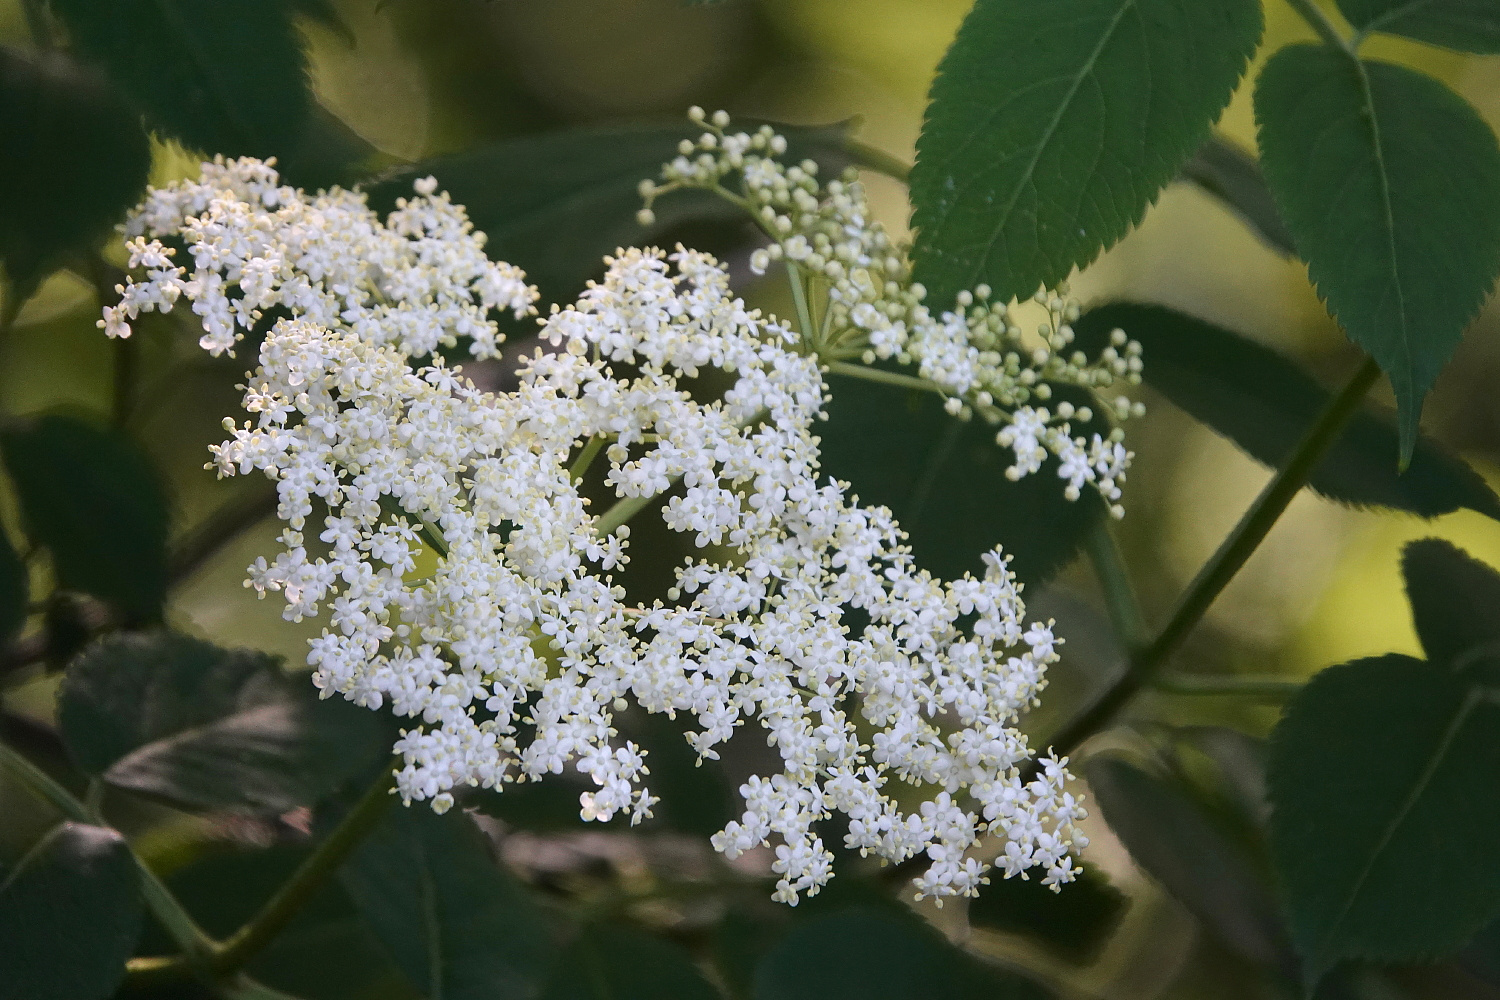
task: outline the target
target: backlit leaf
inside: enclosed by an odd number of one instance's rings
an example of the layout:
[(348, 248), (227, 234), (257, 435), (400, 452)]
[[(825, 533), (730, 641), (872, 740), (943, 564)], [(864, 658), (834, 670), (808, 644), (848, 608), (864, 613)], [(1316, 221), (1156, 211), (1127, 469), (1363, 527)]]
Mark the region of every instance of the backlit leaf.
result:
[(1402, 461), (1410, 457), (1415, 446), (1422, 401), (1487, 296), (1500, 269), (1500, 150), (1493, 132), (1469, 104), (1433, 77), (1390, 63), (1356, 60), (1329, 47), (1301, 44), (1284, 47), (1264, 66), (1254, 91), (1262, 166), (1314, 284), (1350, 338), (1373, 356), (1391, 381), (1398, 403)]
[(1500, 709), (1460, 676), (1429, 663), (1393, 654), (1330, 667), (1314, 677), (1290, 704), (1272, 736), (1268, 773), (1272, 803), (1271, 842), (1296, 945), (1305, 959), (1305, 977), (1312, 982), (1342, 959), (1363, 959), (1386, 963), (1427, 961), (1455, 951), (1500, 911), (1500, 793), (1492, 779), (1500, 768)]
[(938, 69), (911, 177), (917, 279), (926, 285), (934, 312), (951, 308), (957, 292), (984, 282), (994, 287), (998, 300), (1030, 296), (1041, 284), (1054, 285), (1123, 237), (1209, 134), (1210, 127), (1225, 107), (1261, 35), (1262, 17), (1258, 0), (1053, 0), (1047, 3), (977, 0)]

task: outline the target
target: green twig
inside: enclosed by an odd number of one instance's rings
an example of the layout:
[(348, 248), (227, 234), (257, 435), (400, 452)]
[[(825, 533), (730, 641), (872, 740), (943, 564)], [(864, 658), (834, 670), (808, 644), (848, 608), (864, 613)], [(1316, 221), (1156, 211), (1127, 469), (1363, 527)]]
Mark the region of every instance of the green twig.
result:
[(269, 482), (247, 489), (222, 505), (187, 532), (173, 547), (169, 557), (169, 582), (174, 586), (181, 584), (198, 572), (215, 555), (242, 533), (275, 513), (278, 501), (275, 485)]
[(1318, 5), (1312, 0), (1289, 0), (1290, 5), (1313, 29), (1326, 44), (1354, 56), (1355, 52), (1355, 45), (1339, 33), (1338, 29)]
[(1151, 680), (1161, 664), (1175, 651), (1223, 589), (1255, 551), (1360, 406), (1365, 395), (1381, 374), (1375, 360), (1367, 358), (1338, 395), (1330, 401), (1293, 453), (1188, 587), (1168, 622), (1152, 642), (1129, 657), (1124, 673), (1087, 709), (1062, 729), (1051, 741), (1056, 753), (1067, 754), (1104, 726)]
[(824, 366), (830, 373), (903, 388), (935, 393), (946, 398), (950, 395), (937, 384), (927, 379), (863, 365), (842, 361), (827, 361)]
[(845, 147), (858, 164), (890, 177), (904, 183), (909, 183), (911, 167), (903, 161), (877, 148), (858, 140), (849, 139), (845, 141)]
[(802, 268), (795, 262), (787, 260), (785, 264), (801, 334), (805, 343), (813, 343), (813, 339), (817, 332), (817, 328), (813, 322), (809, 303), (807, 297)]
[(380, 820), (394, 797), (395, 766), (386, 769), (350, 811), (252, 919), (216, 950), (211, 959), (211, 969), (221, 975), (238, 970), (268, 945), (337, 870), (363, 838)]
[(381, 495), (379, 502), (382, 507), (393, 516), (404, 518), (409, 522), (415, 521), (418, 532), (426, 544), (444, 558), (449, 554), (449, 546), (439, 531), (421, 516), (406, 511), (395, 497), (388, 495)]
[(596, 434), (589, 439), (569, 469), (570, 479), (575, 483), (580, 482), (605, 443), (606, 435)]
[(1170, 694), (1190, 696), (1227, 696), (1274, 702), (1281, 702), (1289, 699), (1303, 688), (1303, 682), (1282, 677), (1255, 675), (1210, 675), (1166, 672), (1158, 675), (1151, 682), (1151, 688)]
[(1130, 653), (1146, 647), (1150, 640), (1150, 634), (1116, 540), (1106, 517), (1098, 517), (1084, 536), (1084, 549), (1093, 566), (1102, 590), (1107, 611), (1116, 635)]
[[(132, 850), (132, 855), (140, 875), (142, 896), (149, 909), (188, 957), (189, 963), (197, 961), (214, 950), (214, 943), (196, 923), (162, 881)], [(0, 743), (0, 764), (9, 770), (38, 797), (42, 798), (74, 822), (104, 826), (102, 819), (65, 788), (40, 769), (27, 758), (4, 743)]]

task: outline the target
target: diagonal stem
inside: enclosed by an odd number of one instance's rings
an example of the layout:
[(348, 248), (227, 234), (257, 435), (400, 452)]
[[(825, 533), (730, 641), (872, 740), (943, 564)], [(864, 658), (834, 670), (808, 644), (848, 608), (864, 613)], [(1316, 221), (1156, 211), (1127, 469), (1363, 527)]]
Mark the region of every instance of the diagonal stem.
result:
[(217, 949), (211, 960), (213, 971), (222, 974), (237, 971), (269, 944), (338, 869), (368, 832), (380, 821), (394, 796), (395, 768), (389, 765), (350, 811), (253, 918)]
[(1125, 671), (1099, 698), (1051, 739), (1056, 754), (1068, 754), (1106, 725), (1150, 682), (1162, 664), (1177, 648), (1229, 582), (1252, 555), (1361, 405), (1363, 399), (1380, 374), (1379, 366), (1368, 357), (1337, 396), (1331, 400), (1288, 459), (1188, 587), (1169, 620), (1152, 641), (1129, 656)]

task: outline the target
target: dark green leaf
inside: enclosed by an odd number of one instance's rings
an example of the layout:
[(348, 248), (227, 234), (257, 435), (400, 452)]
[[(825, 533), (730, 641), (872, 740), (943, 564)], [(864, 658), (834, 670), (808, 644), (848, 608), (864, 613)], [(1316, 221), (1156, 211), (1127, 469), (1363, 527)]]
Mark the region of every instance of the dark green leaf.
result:
[(1096, 757), (1084, 765), (1090, 787), (1109, 825), (1141, 866), (1191, 911), (1224, 944), (1242, 957), (1274, 969), (1284, 969), (1287, 963), (1276, 906), (1251, 857), (1194, 798), (1190, 789), (1180, 782), (1158, 778), (1118, 758)]
[(404, 809), (398, 804), (339, 872), (344, 886), (400, 968), (426, 996), (452, 999), (535, 996), (554, 948), (547, 923), (521, 886), (495, 863), (487, 843), (469, 815), (455, 810), (439, 817), (423, 805)]
[(0, 884), (0, 1000), (101, 1000), (115, 993), (141, 930), (141, 908), (136, 867), (123, 837), (113, 829), (65, 822), (40, 842)]
[[(1145, 381), (1185, 411), (1227, 437), (1260, 462), (1274, 467), (1284, 462), (1330, 400), (1330, 393), (1294, 362), (1229, 330), (1161, 306), (1113, 302), (1092, 310), (1074, 324), (1079, 349), (1094, 352), (1108, 343), (1109, 332), (1118, 327), (1142, 343)], [(1420, 435), (1410, 464), (1403, 474), (1390, 459), (1397, 444), (1397, 430), (1389, 417), (1368, 408), (1355, 417), (1308, 479), (1313, 490), (1345, 503), (1390, 507), (1432, 518), (1464, 507), (1500, 519), (1500, 502), (1480, 476), (1430, 438)]]
[(1429, 660), (1435, 664), (1465, 670), (1500, 659), (1500, 573), (1444, 540), (1429, 538), (1410, 543), (1403, 551), (1402, 570), (1416, 631)]
[(73, 760), (87, 774), (98, 775), (136, 749), (156, 741), (280, 699), (284, 687), (273, 656), (247, 650), (226, 651), (204, 641), (169, 633), (117, 633), (101, 639), (69, 665), (59, 693), (59, 724)]
[[(259, 981), (307, 1000), (339, 1000), (377, 997), (386, 1000), (415, 995), (402, 972), (396, 968), (337, 881), (328, 881), (298, 912), (292, 922), (246, 970)], [(168, 887), (206, 932), (220, 938), (227, 937), (250, 920), (311, 852), (313, 837), (298, 843), (279, 843), (265, 848), (240, 847), (226, 850), (222, 845), (172, 873), (167, 879)], [(176, 947), (166, 933), (152, 923), (141, 944), (142, 953), (168, 953)]]
[(691, 956), (678, 944), (631, 928), (599, 925), (585, 928), (559, 956), (549, 972), (541, 1000), (701, 1000), (718, 1000), (720, 995), (693, 963)]
[(51, 7), (66, 25), (76, 50), (97, 63), (140, 108), (152, 128), (180, 140), (187, 148), (234, 156), (274, 157), (295, 145), (310, 108), (306, 60), (287, 5), (273, 0), (118, 0), (103, 5), (90, 0), (51, 0)]
[(191, 808), (204, 809), (239, 807), (272, 813), (315, 804), (360, 775), (372, 760), (386, 755), (395, 735), (382, 724), (381, 716), (341, 700), (318, 701), (302, 681), (297, 692), (287, 692), (282, 700), (246, 710), (150, 743), (118, 760), (103, 775), (110, 784)]
[(1358, 958), (1390, 963), (1429, 960), (1456, 950), (1500, 910), (1500, 795), (1493, 778), (1500, 770), (1500, 709), (1454, 674), (1410, 657), (1392, 654), (1327, 668), (1315, 677), (1290, 704), (1273, 734), (1268, 772), (1273, 806), (1271, 843), (1295, 938), (1310, 982), (1344, 958)]
[(43, 276), (73, 251), (90, 252), (144, 189), (150, 165), (150, 146), (137, 118), (99, 76), (55, 52), (32, 57), (0, 45), (0, 136), (0, 188), (12, 193), (0, 202), (0, 257), (14, 291), (6, 297), (5, 310), (13, 315)]
[(987, 965), (955, 948), (935, 930), (913, 915), (859, 906), (798, 922), (778, 945), (763, 958), (756, 970), (754, 993), (755, 1000), (929, 1000), (1040, 1000), (1049, 994), (1031, 981)]
[(1317, 289), (1350, 338), (1372, 355), (1389, 378), (1397, 396), (1402, 460), (1409, 458), (1416, 443), (1422, 400), (1486, 297), (1500, 268), (1500, 148), (1492, 131), (1464, 100), (1430, 76), (1390, 63), (1354, 60), (1346, 54), (1323, 46), (1295, 45), (1282, 49), (1265, 65), (1255, 88), (1255, 105), (1263, 169)]
[(1086, 964), (1098, 951), (1119, 923), (1129, 902), (1094, 866), (1087, 866), (1083, 875), (1056, 893), (1038, 879), (1002, 878), (992, 874), (991, 881), (969, 905), (969, 920), (972, 926), (1031, 938), (1075, 962)]
[(273, 657), (245, 650), (230, 651), (181, 635), (117, 633), (99, 641), (68, 666), (59, 697), (59, 719), (70, 754), (86, 773), (102, 775), (109, 783), (194, 808), (246, 807), (271, 813), (318, 802), (386, 754), (391, 739), (379, 715), (337, 700), (319, 701), (308, 681), (284, 677)]
[(0, 528), (0, 645), (4, 644), (18, 632), (26, 620), (29, 595), (28, 570), (3, 530)]
[[(641, 180), (658, 178), (662, 165), (677, 156), (677, 143), (698, 134), (687, 124), (572, 130), (510, 140), (407, 168), (370, 188), (371, 204), (384, 212), (400, 197), (411, 195), (413, 179), (433, 175), (456, 202), (465, 206), (476, 228), (487, 235), (486, 253), (520, 266), (539, 287), (545, 301), (566, 301), (603, 268), (602, 258), (622, 246), (646, 246), (683, 222), (739, 220), (743, 212), (709, 192), (682, 191), (658, 200), (655, 224), (647, 229), (636, 222)], [(844, 127), (800, 128), (777, 126), (789, 140), (788, 160), (811, 158), (828, 168), (840, 168), (852, 160), (844, 148)]]
[(1086, 530), (1104, 511), (1092, 493), (1073, 503), (1065, 499), (1055, 460), (1049, 460), (1039, 472), (1013, 483), (1004, 475), (1014, 456), (994, 443), (995, 428), (980, 420), (963, 423), (945, 413), (940, 396), (834, 375), (827, 376), (832, 400), (827, 406), (828, 422), (819, 426), (824, 473), (851, 483), (862, 503), (889, 506), (906, 532), (919, 564), (942, 578), (983, 572), (982, 554), (999, 543), (1012, 560), (1011, 567), (1024, 582), (1040, 583), (1073, 557)]
[(1124, 236), (1204, 140), (1228, 101), (1262, 32), (1262, 14), (1257, 0), (1198, 3), (1181, 0), (1054, 0), (1048, 3), (978, 0), (938, 68), (911, 178), (917, 278), (926, 285), (934, 312), (951, 308), (957, 291), (988, 282), (999, 300), (1030, 296), (1041, 284), (1054, 285)]
[(1338, 0), (1338, 6), (1348, 21), (1359, 31), (1389, 33), (1462, 51), (1491, 54), (1500, 52), (1500, 8), (1491, 0)]
[(1268, 247), (1287, 257), (1295, 254), (1294, 244), (1257, 163), (1253, 157), (1228, 139), (1215, 135), (1209, 138), (1183, 167), (1180, 176), (1218, 198), (1242, 219)]
[(133, 621), (159, 620), (167, 586), (166, 546), (168, 519), (165, 497), (146, 456), (123, 435), (68, 416), (53, 415), (5, 428), (0, 434), (6, 467), (15, 485), (25, 528), (32, 540), (50, 550), (60, 586), (87, 593), (116, 605)]

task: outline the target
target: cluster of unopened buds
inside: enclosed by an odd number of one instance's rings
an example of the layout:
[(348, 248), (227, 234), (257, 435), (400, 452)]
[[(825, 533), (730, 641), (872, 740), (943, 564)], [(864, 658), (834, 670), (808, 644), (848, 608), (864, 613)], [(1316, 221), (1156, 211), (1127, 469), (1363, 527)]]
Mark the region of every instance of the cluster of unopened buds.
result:
[[(1064, 760), (1035, 758), (1016, 722), (1036, 702), (1059, 643), (1049, 623), (1028, 621), (1019, 586), (999, 549), (984, 555), (984, 573), (944, 582), (917, 566), (889, 510), (861, 505), (821, 469), (817, 439), (830, 363), (847, 358), (913, 364), (963, 414), (994, 420), (1019, 476), (1036, 471), (1048, 452), (1062, 457), (1070, 496), (1087, 482), (1114, 499), (1127, 457), (1116, 438), (1072, 438), (1068, 422), (1090, 416), (1066, 403), (1047, 409), (1048, 379), (1097, 390), (1139, 372), (1139, 348), (1122, 339), (1096, 364), (1052, 353), (1068, 341), (1069, 302), (1043, 297), (1054, 323), (1036, 351), (1022, 354), (1007, 312), (980, 293), (937, 320), (927, 314), (903, 253), (869, 217), (853, 177), (817, 188), (813, 164), (783, 168), (784, 140), (769, 130), (731, 136), (721, 116), (646, 193), (742, 177), (741, 199), (775, 238), (756, 266), (780, 259), (827, 294), (822, 324), (793, 328), (744, 305), (715, 259), (694, 251), (621, 250), (576, 302), (541, 318), (540, 347), (521, 358), (515, 390), (483, 393), (440, 353), (464, 343), (476, 357), (497, 353), (496, 309), (528, 312), (536, 295), (516, 268), (484, 259), (482, 237), (428, 177), (383, 220), (357, 194), (335, 190), (313, 196), (279, 185), (272, 166), (252, 159), (206, 164), (200, 179), (154, 192), (126, 225), (136, 278), (100, 324), (122, 337), (138, 312), (191, 302), (215, 354), (261, 336), (243, 400), (250, 421), (229, 421), (211, 467), (226, 476), (261, 471), (278, 487), (282, 550), (250, 567), (250, 587), (284, 595), (287, 619), (327, 616), (309, 657), (319, 689), (412, 720), (399, 743), (398, 793), (445, 811), (465, 787), (504, 788), (573, 768), (592, 781), (580, 804), (585, 820), (651, 816), (646, 753), (618, 735), (615, 717), (630, 707), (684, 717), (687, 742), (706, 760), (743, 727), (777, 749), (782, 768), (743, 785), (744, 813), (712, 839), (725, 856), (774, 845), (778, 900), (816, 892), (833, 874), (818, 824), (837, 812), (848, 818), (845, 846), (896, 863), (926, 855), (921, 894), (973, 894), (997, 865), (1007, 877), (1038, 869), (1053, 888), (1076, 877), (1071, 854), (1086, 844)], [(679, 567), (667, 602), (633, 603), (615, 575), (629, 559), (629, 517), (649, 506), (702, 553)], [(686, 381), (714, 368), (732, 377), (721, 397), (695, 398)], [(579, 489), (586, 476), (607, 485), (615, 503), (597, 512)], [(170, 243), (185, 247), (194, 269), (177, 266)], [(260, 322), (274, 304), (285, 318)]]
[[(817, 162), (782, 163), (788, 143), (768, 125), (753, 132), (728, 132), (729, 116), (692, 108), (689, 117), (704, 130), (697, 140), (683, 140), (677, 158), (664, 166), (660, 179), (642, 181), (643, 219), (651, 219), (654, 200), (682, 188), (706, 189), (744, 208), (770, 237), (771, 245), (752, 254), (751, 269), (762, 274), (776, 262), (785, 264), (804, 299), (821, 292), (827, 304), (818, 323), (802, 315), (803, 346), (840, 372), (855, 358), (865, 365), (891, 361), (913, 368), (932, 390), (945, 396), (948, 412), (963, 420), (977, 417), (995, 426), (997, 443), (1014, 451), (1013, 480), (1040, 470), (1048, 455), (1056, 456), (1068, 499), (1076, 500), (1086, 484), (1098, 490), (1116, 517), (1123, 516), (1120, 488), (1131, 460), (1121, 428), (1083, 435), (1073, 428), (1093, 422), (1094, 408), (1065, 402), (1048, 407), (1057, 385), (1085, 389), (1108, 417), (1117, 422), (1144, 415), (1143, 405), (1109, 389), (1141, 382), (1141, 347), (1119, 332), (1096, 360), (1070, 348), (1080, 308), (1065, 284), (1016, 306), (992, 300), (988, 285), (960, 293), (952, 307), (935, 317), (925, 303), (926, 289), (912, 279), (910, 257), (871, 216), (857, 168), (848, 167), (838, 179), (821, 184)], [(1022, 324), (1027, 313), (1042, 313), (1029, 342)]]

